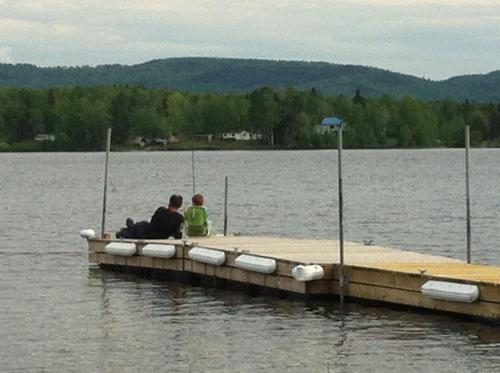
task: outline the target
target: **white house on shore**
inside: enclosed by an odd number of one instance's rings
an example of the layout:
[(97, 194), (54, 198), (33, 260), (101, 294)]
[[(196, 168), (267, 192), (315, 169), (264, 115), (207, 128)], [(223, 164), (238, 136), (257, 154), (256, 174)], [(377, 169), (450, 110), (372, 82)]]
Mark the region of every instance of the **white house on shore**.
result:
[(225, 140), (236, 140), (241, 141), (258, 140), (262, 139), (262, 134), (258, 133), (252, 133), (248, 131), (244, 130), (240, 132), (227, 132), (222, 134), (222, 139)]
[(56, 138), (54, 134), (49, 134), (39, 133), (41, 134), (37, 134), (34, 138), (34, 141), (39, 142), (43, 142), (47, 141), (51, 142), (55, 141)]
[(134, 137), (133, 141), (132, 141), (134, 145), (139, 145), (137, 146), (144, 147), (145, 145), (162, 146), (167, 146), (167, 144), (172, 144), (179, 143), (179, 139), (175, 136), (172, 135), (167, 138), (147, 138), (142, 136), (138, 136)]

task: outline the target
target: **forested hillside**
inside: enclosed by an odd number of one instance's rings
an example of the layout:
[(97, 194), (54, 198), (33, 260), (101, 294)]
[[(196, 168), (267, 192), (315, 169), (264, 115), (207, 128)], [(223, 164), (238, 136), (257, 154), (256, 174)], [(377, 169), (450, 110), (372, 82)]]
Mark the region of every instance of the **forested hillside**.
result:
[[(244, 94), (194, 93), (173, 92), (165, 89), (121, 86), (35, 89), (0, 88), (0, 150), (102, 150), (104, 145), (106, 128), (113, 127), (113, 145), (128, 147), (133, 136), (156, 137), (177, 136), (181, 145), (199, 139), (201, 134), (212, 134), (217, 139), (225, 132), (245, 130), (262, 134), (262, 141), (253, 145), (261, 147), (296, 148), (319, 148), (335, 146), (336, 136), (332, 134), (317, 134), (315, 128), (325, 116), (341, 115), (347, 123), (344, 140), (346, 147), (366, 148), (373, 147), (400, 147), (463, 146), (464, 127), (470, 124), (472, 145), (500, 145), (500, 104), (488, 104), (469, 102), (440, 101), (428, 103), (409, 97), (400, 99), (385, 97), (369, 98), (359, 93), (349, 96), (322, 95), (316, 89), (300, 90), (292, 87), (280, 90), (264, 86)], [(33, 138), (40, 133), (55, 135), (55, 140), (36, 144)]]
[(24, 64), (0, 64), (0, 87), (24, 87), (39, 88), (108, 85), (129, 85), (192, 92), (245, 93), (264, 86), (280, 89), (291, 86), (307, 90), (314, 88), (323, 94), (334, 95), (342, 94), (351, 96), (358, 88), (366, 97), (380, 97), (387, 94), (393, 97), (411, 96), (426, 101), (443, 99), (479, 101), (483, 102), (500, 101), (500, 71), (488, 74), (456, 77), (442, 81), (434, 81), (370, 67), (312, 62), (203, 58), (169, 58), (130, 66), (122, 65), (106, 65), (94, 67), (51, 67), (45, 68)]

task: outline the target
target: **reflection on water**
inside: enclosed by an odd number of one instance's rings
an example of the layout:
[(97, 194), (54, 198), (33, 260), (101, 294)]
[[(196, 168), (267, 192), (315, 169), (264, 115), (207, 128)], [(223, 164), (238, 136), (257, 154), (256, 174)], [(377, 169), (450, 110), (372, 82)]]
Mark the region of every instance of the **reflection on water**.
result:
[[(165, 281), (158, 282), (133, 275), (92, 269), (89, 273), (89, 283), (101, 289), (101, 304), (109, 347), (105, 349), (104, 356), (116, 356), (116, 362), (127, 358), (132, 348), (138, 360), (145, 351), (137, 352), (137, 339), (124, 339), (130, 328), (141, 331), (140, 341), (154, 340), (156, 345), (164, 347), (153, 353), (158, 367), (166, 361), (172, 368), (182, 370), (239, 370), (270, 369), (274, 371), (327, 371), (327, 367), (333, 371), (376, 371), (395, 370), (468, 371), (482, 367), (481, 371), (498, 368), (495, 355), (500, 343), (500, 333), (498, 326), (466, 321), (452, 316), (415, 313), (407, 310), (397, 310), (386, 307), (373, 307), (349, 303), (341, 310), (338, 303), (327, 300), (301, 301), (262, 296), (252, 297), (247, 294), (221, 289), (209, 289)], [(116, 351), (115, 342), (128, 345), (124, 350)], [(483, 358), (491, 354), (491, 367)]]
[[(76, 235), (81, 228), (98, 228), (102, 198), (102, 153), (66, 154), (0, 154), (0, 194), (2, 198), (0, 264), (0, 371), (113, 372), (162, 371), (201, 372), (212, 371), (383, 372), (387, 371), (496, 372), (500, 369), (500, 328), (496, 325), (445, 315), (418, 313), (413, 310), (348, 303), (342, 310), (334, 300), (305, 301), (262, 296), (220, 289), (211, 289), (102, 270), (88, 264), (85, 244)], [(378, 244), (461, 258), (465, 257), (463, 150), (436, 150), (428, 151), (345, 151), (345, 226), (347, 240), (372, 239)], [(206, 195), (208, 208), (218, 230), (222, 229), (224, 176), (230, 177), (229, 229), (234, 232), (320, 238), (336, 237), (336, 153), (331, 151), (291, 152), (197, 152), (197, 189)], [(109, 174), (113, 184), (108, 197), (108, 228), (121, 227), (124, 217), (145, 218), (174, 191), (189, 197), (191, 190), (191, 152), (165, 153), (112, 153)], [(473, 259), (490, 263), (500, 263), (496, 242), (500, 219), (498, 188), (500, 184), (500, 150), (474, 150), (471, 155), (472, 175)]]

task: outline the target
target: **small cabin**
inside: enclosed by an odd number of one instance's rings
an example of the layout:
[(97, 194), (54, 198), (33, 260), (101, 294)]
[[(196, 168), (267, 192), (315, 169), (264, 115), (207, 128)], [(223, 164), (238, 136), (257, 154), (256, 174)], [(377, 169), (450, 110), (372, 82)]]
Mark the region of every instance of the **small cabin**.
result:
[(168, 140), (164, 138), (157, 137), (157, 138), (150, 139), (149, 142), (150, 145), (159, 146), (166, 146), (168, 142)]
[(243, 131), (237, 132), (227, 132), (222, 134), (222, 139), (225, 140), (250, 141), (248, 140), (258, 140), (262, 139), (262, 135), (259, 133), (254, 133), (244, 130)]
[(137, 146), (144, 147), (146, 145), (146, 141), (144, 137), (140, 136), (136, 136), (135, 138), (134, 136), (133, 143), (135, 145), (139, 145)]
[(327, 117), (323, 119), (320, 125), (316, 125), (315, 128), (315, 132), (319, 134), (329, 134), (336, 131), (340, 128), (344, 127), (345, 123), (343, 119), (339, 116), (335, 116), (333, 117)]
[(176, 144), (180, 142), (179, 138), (173, 135), (170, 135), (167, 140), (169, 144)]
[(39, 142), (44, 142), (48, 141), (52, 142), (55, 141), (56, 138), (54, 134), (48, 134), (40, 133), (42, 134), (38, 134), (34, 137), (34, 141)]

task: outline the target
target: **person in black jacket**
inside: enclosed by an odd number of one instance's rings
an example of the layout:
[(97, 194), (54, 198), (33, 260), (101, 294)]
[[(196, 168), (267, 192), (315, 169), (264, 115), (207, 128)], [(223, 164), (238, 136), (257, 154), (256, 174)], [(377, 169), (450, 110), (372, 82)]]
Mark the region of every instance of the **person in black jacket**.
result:
[(128, 218), (126, 222), (126, 228), (122, 228), (116, 235), (117, 238), (136, 238), (159, 239), (166, 239), (170, 237), (177, 239), (182, 238), (182, 227), (184, 220), (183, 215), (178, 212), (183, 203), (183, 199), (181, 195), (174, 194), (170, 196), (168, 209), (162, 206), (158, 208), (153, 215), (150, 222), (144, 221), (134, 223), (132, 219)]
[(146, 230), (146, 238), (157, 239), (166, 239), (172, 236), (176, 239), (182, 238), (182, 227), (184, 220), (183, 215), (178, 212), (183, 202), (182, 196), (174, 194), (170, 197), (168, 209), (164, 207), (159, 207), (155, 212)]

